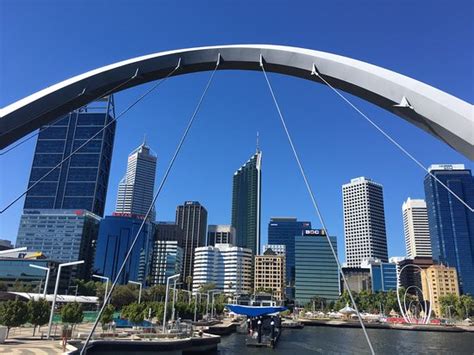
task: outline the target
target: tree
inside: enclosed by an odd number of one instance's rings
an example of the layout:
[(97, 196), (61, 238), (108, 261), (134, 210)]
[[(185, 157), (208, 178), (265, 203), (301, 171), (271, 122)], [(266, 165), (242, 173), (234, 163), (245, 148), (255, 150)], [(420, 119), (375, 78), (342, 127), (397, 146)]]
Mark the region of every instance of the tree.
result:
[(28, 320), (33, 326), (33, 336), (35, 335), (36, 327), (38, 326), (40, 327), (48, 323), (50, 314), (50, 306), (48, 302), (44, 298), (40, 298), (40, 299), (36, 301), (32, 299), (27, 303), (28, 311)]
[(110, 323), (113, 321), (113, 317), (115, 309), (113, 305), (109, 304), (105, 307), (100, 320), (103, 326), (104, 325)]
[(111, 303), (118, 309), (124, 308), (122, 306), (129, 305), (137, 299), (137, 290), (131, 285), (119, 285), (115, 287), (115, 288), (111, 298)]
[(2, 282), (0, 282), (0, 291), (8, 291), (8, 288), (6, 284)]
[(459, 300), (457, 296), (454, 294), (449, 294), (439, 297), (439, 301), (441, 310), (441, 315), (437, 315), (446, 317), (450, 316), (452, 317), (456, 315), (456, 309), (455, 307)]
[(82, 309), (82, 305), (76, 302), (72, 302), (65, 305), (61, 308), (61, 319), (63, 323), (68, 323), (74, 325), (82, 322), (84, 317), (83, 311)]
[(461, 316), (463, 318), (468, 318), (474, 309), (474, 298), (471, 296), (467, 294), (460, 296), (457, 303), (456, 304), (456, 310), (457, 314)]
[(126, 306), (122, 309), (122, 316), (129, 320), (131, 322), (135, 324), (142, 323), (145, 317), (146, 308), (146, 304), (143, 303), (139, 304), (135, 302), (130, 304)]
[(86, 296), (96, 296), (97, 294), (97, 283), (93, 281), (87, 281), (79, 279), (75, 279), (75, 283), (78, 287), (78, 294)]
[(143, 292), (143, 300), (146, 301), (154, 301), (152, 302), (161, 301), (159, 302), (164, 301), (165, 296), (166, 292), (166, 287), (163, 285), (156, 285), (151, 287), (150, 287)]
[(202, 285), (201, 285), (199, 289), (199, 292), (206, 293), (209, 291), (214, 290), (216, 286), (215, 283), (207, 283)]
[(6, 302), (0, 303), (0, 323), (7, 327), (7, 338), (9, 333), (10, 328), (14, 327), (18, 327), (27, 322), (28, 318), (28, 308), (25, 302), (18, 300), (11, 300)]

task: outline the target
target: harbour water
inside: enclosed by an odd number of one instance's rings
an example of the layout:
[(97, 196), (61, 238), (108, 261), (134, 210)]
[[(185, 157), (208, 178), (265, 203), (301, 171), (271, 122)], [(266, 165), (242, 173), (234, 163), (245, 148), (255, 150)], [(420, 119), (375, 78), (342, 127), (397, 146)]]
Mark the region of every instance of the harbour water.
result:
[[(257, 354), (261, 355), (270, 354), (300, 355), (313, 354), (370, 354), (368, 347), (361, 329), (326, 327), (307, 327), (303, 329), (284, 329), (280, 339), (275, 349), (249, 348), (245, 346), (245, 335), (236, 333), (222, 337), (219, 347), (219, 354), (223, 355), (238, 354)], [(375, 350), (376, 354), (470, 354), (474, 354), (474, 332), (454, 333), (407, 331), (379, 329), (369, 329), (368, 332)]]

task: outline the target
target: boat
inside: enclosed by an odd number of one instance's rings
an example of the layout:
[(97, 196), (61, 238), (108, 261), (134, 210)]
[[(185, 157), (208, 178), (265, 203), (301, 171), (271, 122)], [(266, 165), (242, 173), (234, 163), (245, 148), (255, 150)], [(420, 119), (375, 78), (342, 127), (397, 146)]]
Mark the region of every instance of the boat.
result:
[(267, 347), (274, 348), (276, 345), (280, 337), (282, 328), (279, 313), (284, 311), (288, 308), (280, 306), (249, 306), (233, 304), (229, 304), (225, 306), (232, 312), (237, 314), (247, 316), (247, 332), (246, 345), (254, 347)]

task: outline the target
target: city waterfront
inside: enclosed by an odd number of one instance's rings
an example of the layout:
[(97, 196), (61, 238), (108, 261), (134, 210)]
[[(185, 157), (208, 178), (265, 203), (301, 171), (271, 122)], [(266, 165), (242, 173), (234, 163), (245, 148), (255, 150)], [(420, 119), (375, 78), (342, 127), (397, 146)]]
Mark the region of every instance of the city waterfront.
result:
[[(320, 353), (325, 354), (369, 354), (370, 352), (360, 329), (317, 327), (306, 327), (302, 329), (285, 329), (276, 348), (272, 349), (257, 349), (245, 347), (245, 335), (236, 333), (226, 337), (222, 337), (219, 347), (219, 354), (223, 355), (244, 353), (249, 354), (287, 354), (291, 353), (300, 355)], [(474, 336), (471, 332), (459, 333), (448, 333), (369, 329), (368, 332), (376, 354), (474, 354)]]

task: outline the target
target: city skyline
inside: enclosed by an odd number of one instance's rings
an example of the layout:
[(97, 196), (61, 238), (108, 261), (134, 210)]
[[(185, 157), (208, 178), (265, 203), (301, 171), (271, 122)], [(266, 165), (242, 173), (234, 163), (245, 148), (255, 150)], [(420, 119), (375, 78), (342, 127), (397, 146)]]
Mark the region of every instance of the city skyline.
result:
[[(354, 11), (363, 19), (357, 35), (348, 31), (341, 32), (329, 33), (316, 39), (309, 34), (315, 30), (301, 19), (295, 28), (280, 30), (259, 25), (260, 34), (247, 30), (237, 15), (234, 30), (242, 29), (242, 34), (230, 37), (205, 26), (194, 34), (173, 33), (167, 41), (151, 45), (148, 38), (134, 38), (124, 48), (111, 41), (92, 39), (92, 29), (84, 28), (80, 36), (91, 36), (89, 47), (92, 54), (80, 60), (70, 57), (64, 62), (65, 53), (75, 51), (72, 42), (64, 43), (65, 48), (57, 48), (58, 38), (54, 36), (40, 41), (30, 32), (41, 16), (30, 16), (28, 11), (17, 11), (29, 17), (25, 28), (20, 28), (14, 17), (4, 19), (5, 31), (14, 31), (19, 42), (32, 44), (19, 48), (7, 39), (4, 47), (19, 54), (14, 63), (6, 58), (9, 70), (3, 78), (12, 85), (0, 95), (0, 102), (2, 106), (65, 78), (113, 61), (160, 50), (212, 43), (265, 42), (288, 44), (330, 51), (369, 61), (411, 76), (472, 102), (470, 86), (463, 80), (453, 80), (471, 67), (472, 57), (456, 55), (462, 52), (470, 37), (465, 35), (468, 11), (451, 8), (457, 23), (437, 28), (428, 25), (433, 21), (445, 24), (446, 9), (438, 4), (426, 9), (412, 6), (410, 16), (417, 19), (405, 28), (397, 27), (396, 19), (407, 14), (401, 9), (395, 9), (394, 20), (373, 18), (363, 5)], [(294, 162), (281, 138), (280, 126), (275, 128), (274, 111), (270, 104), (259, 73), (234, 73), (219, 72), (204, 105), (196, 126), (196, 136), (215, 124), (209, 136), (222, 137), (217, 132), (232, 129), (233, 139), (221, 141), (218, 151), (214, 145), (193, 149), (193, 153), (186, 146), (172, 176), (174, 180), (158, 199), (157, 212), (159, 220), (174, 220), (174, 207), (182, 200), (198, 200), (209, 209), (209, 224), (229, 223), (230, 206), (222, 201), (222, 196), (229, 196), (228, 176), (233, 172), (235, 165), (246, 159), (245, 147), (253, 145), (256, 130), (260, 131), (266, 158), (262, 208), (262, 244), (267, 236), (266, 223), (272, 216), (293, 215), (318, 225), (300, 178), (293, 170)], [(326, 88), (299, 80), (272, 75), (277, 93), (282, 99), (282, 107), (294, 121), (290, 126), (319, 200), (331, 234), (337, 235), (339, 246), (343, 242), (342, 221), (342, 202), (338, 195), (341, 183), (355, 176), (366, 175), (383, 184), (388, 193), (385, 200), (389, 255), (404, 255), (403, 228), (400, 205), (407, 197), (422, 198), (424, 173), (353, 116)], [(173, 79), (166, 83), (156, 97), (147, 99), (146, 107), (137, 107), (119, 122), (109, 185), (115, 187), (123, 176), (123, 165), (120, 161), (147, 132), (150, 142), (166, 162), (177, 139), (178, 131), (189, 112), (192, 103), (207, 77), (207, 72)], [(469, 161), (419, 130), (368, 104), (357, 101), (361, 107), (379, 121), (426, 165), (433, 163), (463, 163), (469, 166)], [(2, 182), (12, 187), (2, 191), (0, 199), (3, 206), (27, 186), (28, 174), (32, 159), (34, 139), (16, 149), (16, 154), (2, 156)], [(1, 216), (0, 238), (15, 241), (21, 208), (16, 207)], [(208, 177), (196, 175), (194, 180), (183, 188), (186, 174), (203, 166), (211, 157), (215, 168), (211, 184)], [(119, 112), (147, 88), (138, 88), (117, 94)], [(402, 53), (404, 37), (424, 44), (408, 55)], [(30, 60), (40, 49), (51, 52), (51, 63), (40, 57), (32, 66)], [(439, 62), (451, 63), (455, 54), (456, 65), (450, 73), (439, 72)], [(116, 192), (109, 191), (105, 215), (113, 212)], [(355, 136), (358, 142), (372, 142), (368, 147), (349, 148)], [(368, 159), (353, 159), (372, 151), (375, 145), (380, 152)], [(318, 147), (331, 147), (330, 154), (316, 154)], [(58, 31), (49, 24), (42, 24), (46, 34)], [(185, 102), (190, 104), (165, 107), (164, 102)], [(133, 18), (132, 23), (140, 29), (144, 21)], [(372, 28), (381, 24), (385, 30), (377, 34)], [(183, 17), (192, 23), (192, 13), (184, 12)], [(322, 31), (327, 24), (324, 20), (316, 25)], [(325, 11), (338, 10), (336, 5), (324, 7)], [(388, 37), (391, 44), (380, 49), (379, 43), (386, 43)], [(135, 36), (127, 37), (126, 31), (121, 33), (125, 42)], [(426, 57), (437, 57), (439, 61), (427, 62)], [(21, 72), (23, 80), (17, 80), (12, 76)], [(166, 19), (157, 26), (169, 26)], [(318, 131), (318, 145), (312, 138)], [(292, 187), (290, 192), (283, 191), (288, 184)], [(420, 11), (429, 13), (426, 17), (420, 16)], [(41, 14), (44, 10), (39, 7), (35, 13)], [(113, 12), (125, 11), (118, 6)], [(372, 5), (376, 13), (380, 5)], [(343, 124), (345, 131), (336, 131)], [(81, 11), (90, 15), (85, 6)], [(427, 42), (422, 38), (437, 38)], [(158, 172), (157, 183), (163, 175)], [(226, 95), (217, 94), (220, 88)], [(247, 127), (256, 127), (250, 133)], [(338, 248), (343, 261), (342, 248)], [(329, 117), (326, 121), (316, 118)], [(285, 15), (295, 16), (291, 11)]]

